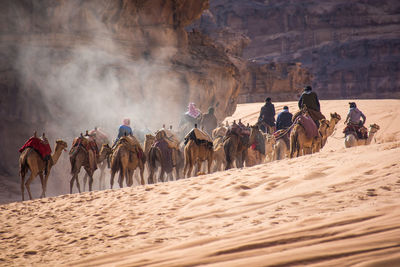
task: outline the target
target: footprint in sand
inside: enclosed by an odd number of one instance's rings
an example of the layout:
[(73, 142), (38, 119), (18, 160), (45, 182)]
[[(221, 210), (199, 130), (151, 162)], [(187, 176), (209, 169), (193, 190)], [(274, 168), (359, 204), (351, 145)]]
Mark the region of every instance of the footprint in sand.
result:
[(374, 196), (377, 196), (376, 191), (375, 189), (367, 189), (367, 196), (372, 196), (370, 197)]

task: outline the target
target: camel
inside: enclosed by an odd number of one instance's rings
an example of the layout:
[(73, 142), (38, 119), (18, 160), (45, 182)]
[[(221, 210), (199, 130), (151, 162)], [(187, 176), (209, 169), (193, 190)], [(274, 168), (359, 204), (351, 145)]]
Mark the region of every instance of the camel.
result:
[(133, 137), (125, 136), (126, 137), (121, 137), (112, 153), (111, 160), (111, 175), (110, 182), (111, 190), (113, 187), (115, 173), (119, 171), (119, 178), (118, 182), (121, 189), (122, 188), (124, 179), (125, 178), (127, 186), (132, 186), (133, 182), (133, 174), (136, 169), (139, 168), (141, 180), (141, 185), (144, 185), (144, 180), (143, 176), (144, 172), (144, 165), (146, 160), (146, 156), (138, 142), (133, 145), (131, 140), (134, 140)]
[(272, 161), (274, 156), (274, 146), (276, 142), (276, 140), (273, 134), (263, 133), (265, 141), (265, 152), (266, 154), (265, 161)]
[[(94, 129), (87, 133), (91, 136), (94, 136), (95, 141), (98, 148), (101, 148), (103, 144), (110, 144), (109, 139), (106, 133), (105, 133), (100, 129), (96, 127)], [(98, 160), (97, 165), (97, 166), (100, 171), (99, 182), (99, 190), (104, 190), (105, 188), (105, 172), (106, 166), (110, 167), (109, 157), (107, 156), (103, 161), (99, 162)], [(87, 175), (86, 171), (83, 180), (83, 191), (86, 191), (86, 186), (88, 177), (88, 173)]]
[(317, 137), (312, 138), (308, 138), (306, 134), (305, 130), (303, 126), (299, 124), (294, 125), (290, 135), (290, 158), (297, 157), (302, 155), (314, 153), (319, 151), (321, 147), (322, 141), (323, 136), (325, 135), (327, 130), (329, 126), (328, 121), (323, 119), (318, 122), (320, 122), (320, 126), (318, 131), (319, 133)]
[[(249, 167), (257, 165), (263, 163), (266, 157), (265, 152), (266, 143), (265, 145), (265, 136), (259, 129), (257, 125), (249, 127), (251, 128), (250, 132), (249, 143), (250, 147), (247, 150), (247, 154), (245, 158), (246, 167)], [(260, 152), (258, 149), (264, 150)]]
[[(175, 167), (176, 179), (177, 180), (178, 180), (180, 176), (180, 171), (183, 166), (182, 165), (183, 159), (182, 152), (179, 150), (173, 149), (176, 151), (171, 151), (171, 153), (175, 153), (177, 165), (171, 168), (171, 170), (167, 170), (165, 167), (163, 160), (163, 156), (162, 152), (158, 147), (154, 146), (152, 146), (149, 151), (148, 159), (149, 175), (148, 179), (148, 183), (155, 183), (154, 176), (155, 171), (157, 170), (160, 165), (160, 169), (161, 168), (158, 181), (164, 182), (164, 174), (167, 173), (167, 176), (172, 178), (173, 180), (172, 173), (172, 172)], [(171, 157), (172, 159), (172, 154)]]
[[(96, 170), (93, 163), (91, 165), (89, 158), (89, 153), (94, 153), (90, 151), (88, 152), (83, 146), (79, 145), (74, 152), (70, 155), (71, 171), (72, 177), (70, 181), (70, 194), (72, 194), (74, 181), (76, 182), (76, 186), (80, 194), (81, 192), (78, 176), (82, 166), (85, 170), (85, 174), (86, 180), (84, 177), (84, 183), (86, 183), (87, 177), (88, 175), (89, 179), (89, 191), (92, 191), (93, 175)], [(107, 144), (103, 144), (97, 157), (93, 159), (98, 163), (102, 163), (111, 153), (111, 149)]]
[[(30, 185), (33, 180), (39, 175), (41, 180), (42, 187), (42, 191), (41, 198), (45, 197), (47, 185), (47, 183), (51, 168), (57, 163), (60, 156), (63, 150), (67, 149), (67, 143), (62, 140), (56, 140), (54, 152), (51, 156), (49, 167), (45, 177), (43, 177), (43, 173), (45, 170), (45, 162), (38, 153), (34, 149), (29, 147), (24, 150), (21, 154), (19, 160), (19, 164), (21, 180), (21, 187), (22, 201), (24, 201), (24, 186), (27, 190), (30, 198), (32, 201), (32, 197), (30, 189)], [(25, 176), (29, 168), (31, 174), (25, 184)]]
[(322, 142), (322, 147), (324, 147), (327, 141), (327, 138), (332, 135), (335, 130), (335, 127), (340, 120), (341, 120), (341, 116), (337, 113), (336, 112), (334, 113), (330, 113), (331, 118), (329, 122), (329, 128), (327, 130), (327, 134), (323, 137)]
[(281, 160), (287, 157), (289, 157), (289, 150), (287, 145), (283, 138), (279, 138), (281, 139), (276, 140), (274, 147), (273, 158), (273, 160)]
[(345, 146), (346, 148), (363, 145), (369, 145), (377, 131), (380, 129), (379, 125), (375, 124), (372, 124), (369, 126), (368, 137), (367, 139), (358, 139), (354, 133), (348, 133), (345, 137)]
[[(184, 170), (184, 177), (190, 177), (192, 173), (193, 167), (197, 162), (197, 170), (200, 171), (202, 162), (207, 161), (208, 173), (211, 173), (211, 166), (213, 159), (213, 147), (208, 145), (208, 143), (204, 143), (196, 144), (195, 140), (190, 139), (184, 148), (184, 157), (185, 161)], [(196, 172), (194, 176), (198, 175)]]
[(224, 148), (226, 160), (227, 164), (226, 165), (225, 170), (232, 169), (234, 160), (236, 163), (237, 168), (242, 168), (243, 166), (244, 158), (245, 160), (247, 154), (247, 150), (249, 146), (249, 136), (247, 135), (239, 135), (235, 133), (231, 132), (233, 133), (228, 134), (224, 141)]
[(226, 166), (226, 161), (224, 148), (223, 143), (224, 136), (217, 136), (213, 141), (213, 150), (214, 148), (213, 157), (214, 167), (214, 171), (220, 171), (224, 170), (224, 166)]

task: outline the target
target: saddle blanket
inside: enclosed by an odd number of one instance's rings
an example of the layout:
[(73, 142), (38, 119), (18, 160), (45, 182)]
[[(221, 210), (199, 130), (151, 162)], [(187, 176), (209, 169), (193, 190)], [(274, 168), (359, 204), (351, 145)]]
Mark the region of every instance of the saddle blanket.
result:
[(47, 143), (46, 143), (39, 138), (35, 137), (31, 137), (19, 150), (20, 154), (21, 153), (28, 147), (30, 147), (36, 150), (40, 155), (43, 159), (50, 155), (52, 151), (49, 144)]
[(298, 118), (298, 122), (303, 126), (306, 132), (307, 138), (313, 138), (318, 136), (318, 130), (316, 125), (312, 119), (312, 118), (308, 116), (300, 115)]

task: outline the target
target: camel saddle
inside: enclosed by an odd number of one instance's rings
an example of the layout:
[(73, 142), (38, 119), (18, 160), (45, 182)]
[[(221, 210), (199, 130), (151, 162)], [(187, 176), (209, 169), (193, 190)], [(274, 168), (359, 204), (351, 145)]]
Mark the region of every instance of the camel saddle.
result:
[(44, 160), (50, 157), (52, 151), (50, 146), (48, 142), (36, 137), (32, 137), (28, 139), (28, 140), (19, 150), (20, 153), (22, 153), (25, 149), (29, 147), (34, 149), (42, 158)]
[(179, 143), (180, 143), (177, 137), (170, 131), (166, 129), (162, 129), (156, 132), (156, 134), (155, 139), (158, 140), (164, 139), (165, 141), (171, 149), (174, 149), (179, 150)]
[(228, 135), (234, 134), (240, 136), (250, 136), (250, 130), (246, 127), (235, 124), (233, 125), (232, 125), (230, 129), (228, 129), (225, 136), (230, 136)]
[(295, 123), (297, 123), (301, 125), (305, 130), (307, 138), (313, 138), (318, 136), (318, 129), (315, 123), (312, 118), (306, 115), (299, 115), (297, 118)]
[(88, 164), (90, 168), (90, 169), (95, 170), (97, 169), (97, 156), (99, 152), (97, 145), (95, 141), (89, 137), (85, 136), (81, 136), (74, 139), (72, 145), (71, 149), (69, 153), (72, 158), (74, 158), (80, 147), (84, 149), (83, 150), (88, 156)]
[[(130, 135), (131, 136), (124, 136), (119, 139), (115, 146), (116, 147), (121, 144), (122, 144), (126, 145), (129, 151), (133, 153), (136, 153), (138, 158), (141, 159), (144, 157), (144, 153), (139, 142), (134, 136)], [(130, 162), (131, 160), (131, 154), (130, 156)]]
[(347, 124), (347, 125), (343, 131), (344, 134), (346, 135), (351, 134), (355, 135), (356, 138), (361, 139), (367, 139), (368, 137), (368, 131), (366, 127), (358, 125), (352, 124)]
[(212, 148), (213, 146), (213, 142), (212, 140), (207, 133), (204, 132), (197, 128), (193, 128), (185, 137), (184, 140), (185, 140), (184, 144), (186, 145), (189, 140), (194, 140), (197, 145), (204, 144), (208, 145), (207, 146), (207, 147)]
[(275, 140), (279, 140), (280, 139), (284, 140), (284, 141), (288, 148), (289, 146), (290, 148), (290, 134), (292, 127), (285, 129), (281, 129), (273, 133)]

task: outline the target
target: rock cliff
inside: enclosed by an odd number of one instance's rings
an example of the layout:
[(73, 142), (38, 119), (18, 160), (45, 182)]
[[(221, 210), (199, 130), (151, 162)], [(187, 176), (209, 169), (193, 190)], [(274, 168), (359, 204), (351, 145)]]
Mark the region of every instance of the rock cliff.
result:
[(36, 129), (39, 133), (45, 131), (53, 143), (56, 138), (62, 138), (69, 142), (81, 132), (96, 126), (103, 127), (113, 138), (123, 117), (130, 117), (134, 128), (139, 129), (146, 127), (153, 129), (161, 128), (163, 123), (176, 126), (189, 101), (194, 101), (203, 112), (211, 105), (216, 106), (216, 115), (220, 119), (234, 112), (241, 84), (238, 70), (232, 63), (224, 50), (204, 35), (186, 32), (185, 27), (194, 21), (209, 5), (208, 0), (123, 0), (119, 1), (107, 0), (29, 1), (18, 0), (3, 2), (0, 17), (0, 122), (0, 175), (17, 177), (18, 149)]
[[(312, 0), (301, 1), (293, 0), (284, 1), (278, 0), (251, 0), (247, 1), (235, 0), (216, 0), (210, 2), (210, 12), (204, 15), (195, 23), (203, 32), (228, 27), (236, 32), (243, 32), (252, 40), (243, 52), (244, 57), (251, 60), (252, 64), (258, 64), (260, 68), (252, 68), (257, 77), (252, 84), (246, 84), (247, 90), (243, 90), (242, 98), (250, 99), (253, 93), (264, 91), (268, 94), (274, 90), (268, 85), (262, 88), (256, 84), (269, 84), (259, 76), (268, 75), (264, 70), (268, 69), (268, 65), (272, 63), (275, 67), (282, 63), (280, 69), (284, 69), (286, 64), (291, 65), (301, 63), (301, 72), (295, 76), (304, 76), (304, 72), (310, 71), (310, 75), (303, 82), (299, 78), (297, 86), (289, 89), (295, 94), (309, 79), (314, 78), (312, 84), (322, 98), (400, 98), (400, 37), (400, 2), (395, 0), (385, 0), (381, 1), (367, 0), (348, 1), (342, 0), (324, 0), (320, 1)], [(285, 90), (289, 88), (287, 83), (279, 90)], [(286, 71), (280, 79), (284, 79)]]

